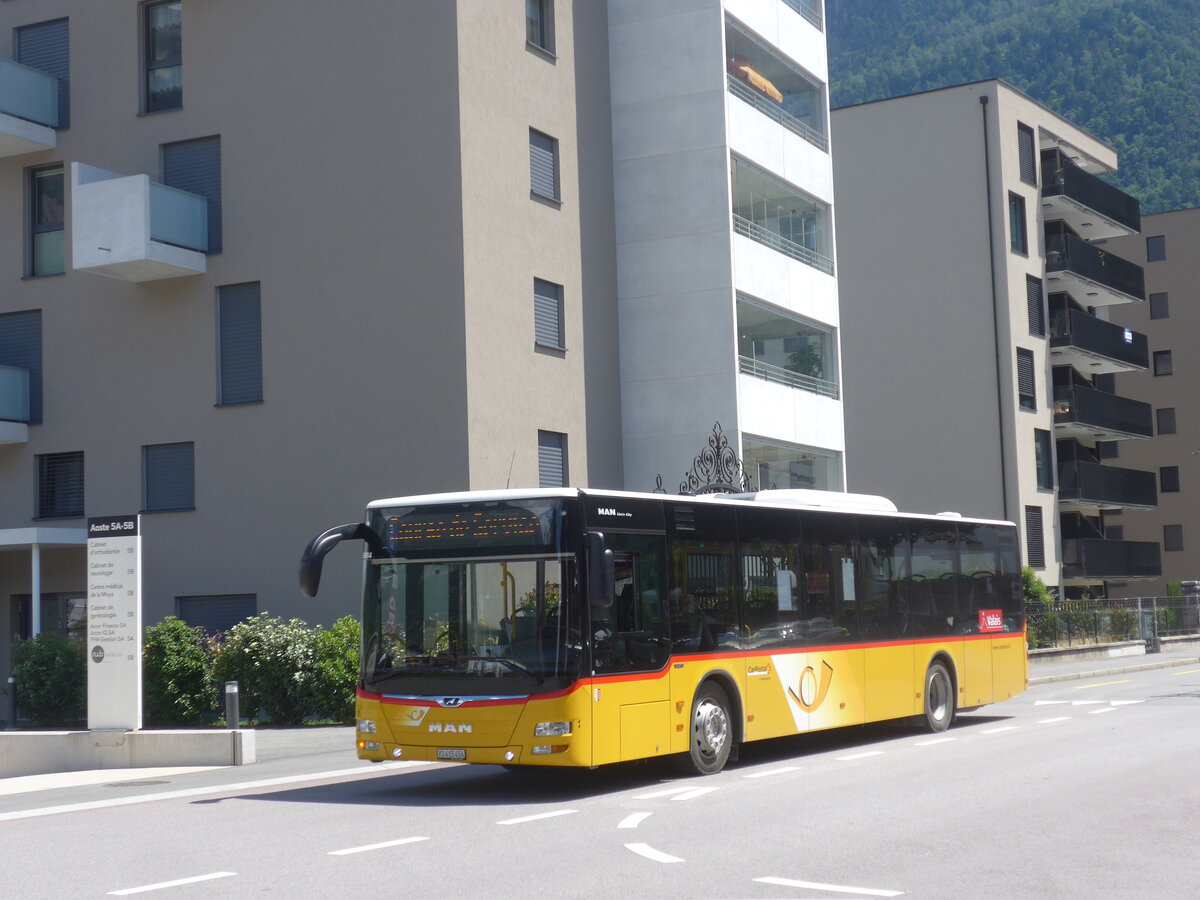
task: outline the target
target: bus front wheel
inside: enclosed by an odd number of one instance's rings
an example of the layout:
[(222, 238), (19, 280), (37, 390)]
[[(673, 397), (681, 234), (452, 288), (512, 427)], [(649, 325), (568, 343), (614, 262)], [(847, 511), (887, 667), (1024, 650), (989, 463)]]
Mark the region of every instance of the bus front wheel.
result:
[(691, 770), (700, 775), (715, 774), (723, 768), (730, 756), (733, 740), (732, 722), (729, 701), (725, 692), (719, 685), (710, 682), (702, 686), (695, 696), (692, 706), (688, 763)]
[(935, 660), (926, 672), (924, 698), (926, 723), (931, 732), (938, 733), (946, 731), (954, 718), (955, 710), (955, 699), (952, 679), (944, 663)]

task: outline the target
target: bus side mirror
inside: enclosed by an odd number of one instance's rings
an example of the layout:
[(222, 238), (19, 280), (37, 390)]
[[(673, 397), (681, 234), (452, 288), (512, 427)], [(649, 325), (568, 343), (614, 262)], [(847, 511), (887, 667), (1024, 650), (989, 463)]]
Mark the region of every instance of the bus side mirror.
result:
[(588, 532), (587, 538), (588, 585), (590, 606), (595, 610), (606, 610), (611, 607), (613, 600), (614, 573), (615, 569), (613, 551), (605, 547), (604, 534), (597, 532)]
[(374, 551), (380, 543), (371, 530), (362, 522), (356, 522), (335, 527), (324, 532), (312, 539), (303, 553), (300, 561), (299, 580), (301, 594), (312, 599), (318, 592), (324, 557), (341, 541), (349, 539), (360, 539), (366, 541)]

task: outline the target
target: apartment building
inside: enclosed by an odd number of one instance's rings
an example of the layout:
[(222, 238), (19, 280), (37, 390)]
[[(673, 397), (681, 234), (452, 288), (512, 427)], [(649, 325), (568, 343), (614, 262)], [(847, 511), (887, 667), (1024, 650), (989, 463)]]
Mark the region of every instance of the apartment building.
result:
[(318, 530), (358, 518), (367, 500), (406, 493), (565, 484), (673, 490), (718, 423), (756, 486), (845, 488), (824, 31), (819, 0), (695, 0), (686, 4), (624, 0), (449, 0), (437, 3), (191, 0), (25, 0), (0, 4), (0, 30), (13, 50), (0, 58), (0, 344), (0, 635), (67, 629), (86, 612), (86, 518), (141, 512), (144, 620), (175, 614), (216, 631), (257, 611), (324, 622), (356, 610), (358, 563), (329, 564), (319, 601), (305, 601), (295, 588), (298, 553)]
[(1107, 581), (1151, 579), (1160, 574), (1158, 543), (1104, 532), (1114, 510), (1130, 521), (1157, 504), (1154, 472), (1101, 463), (1119, 447), (1145, 442), (1154, 434), (1151, 404), (1114, 392), (1115, 373), (1145, 371), (1149, 365), (1146, 335), (1106, 321), (1105, 310), (1145, 304), (1143, 269), (1116, 252), (1111, 239), (1140, 233), (1139, 202), (1099, 178), (1118, 166), (1115, 149), (1002, 81), (990, 80), (832, 111), (839, 224), (847, 444), (855, 450), (849, 489), (892, 496), (902, 508), (1005, 518), (1020, 525), (1023, 560), (1064, 596), (1103, 594)]
[[(716, 421), (753, 487), (845, 489), (845, 448), (841, 395), (840, 336), (834, 242), (834, 196), (828, 125), (827, 56), (820, 0), (694, 0), (685, 4), (611, 0), (609, 22), (625, 481), (631, 489), (678, 488), (685, 470), (713, 436)], [(710, 460), (722, 446), (718, 438), (710, 448)]]
[(1153, 406), (1155, 440), (1117, 444), (1106, 464), (1153, 472), (1158, 482), (1158, 506), (1146, 513), (1128, 516), (1116, 509), (1105, 514), (1105, 531), (1131, 540), (1161, 543), (1162, 576), (1151, 582), (1130, 582), (1111, 586), (1116, 596), (1165, 596), (1170, 583), (1200, 580), (1200, 374), (1195, 347), (1200, 340), (1200, 209), (1193, 208), (1143, 216), (1141, 235), (1114, 239), (1107, 243), (1113, 252), (1145, 267), (1147, 302), (1143, 305), (1112, 307), (1109, 318), (1118, 326), (1146, 334), (1152, 365), (1143, 371), (1118, 374), (1115, 385), (1121, 394)]

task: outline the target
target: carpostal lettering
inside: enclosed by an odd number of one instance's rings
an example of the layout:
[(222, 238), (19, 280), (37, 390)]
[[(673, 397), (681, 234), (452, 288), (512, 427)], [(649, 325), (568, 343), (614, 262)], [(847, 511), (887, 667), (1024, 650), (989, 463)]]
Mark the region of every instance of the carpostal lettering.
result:
[(450, 722), (444, 723), (434, 722), (429, 724), (428, 729), (429, 733), (450, 733), (467, 734), (472, 733), (472, 725), (469, 723), (456, 723)]

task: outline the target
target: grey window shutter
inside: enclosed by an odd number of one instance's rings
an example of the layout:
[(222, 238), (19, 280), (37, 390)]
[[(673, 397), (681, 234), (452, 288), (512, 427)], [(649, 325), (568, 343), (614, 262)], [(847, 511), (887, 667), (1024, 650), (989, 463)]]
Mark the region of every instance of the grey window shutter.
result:
[(255, 595), (215, 595), (177, 597), (178, 617), (191, 626), (201, 626), (209, 636), (222, 635), (235, 625), (257, 614), (257, 599)]
[(218, 253), (222, 250), (220, 136), (196, 139), (162, 145), (162, 184), (205, 197), (208, 201), (208, 253)]
[(556, 142), (553, 138), (530, 129), (530, 152), (531, 190), (535, 193), (551, 199), (559, 199)]
[(1018, 347), (1017, 352), (1017, 373), (1019, 398), (1021, 407), (1027, 409), (1036, 409), (1035, 381), (1032, 352)]
[(1027, 560), (1029, 565), (1034, 568), (1045, 568), (1044, 532), (1041, 507), (1027, 506), (1025, 510), (1027, 550)]
[(229, 405), (260, 402), (263, 398), (261, 336), (261, 306), (260, 283), (252, 283), (223, 286), (218, 289), (219, 376), (219, 405)]
[(1035, 140), (1033, 131), (1030, 127), (1023, 124), (1018, 124), (1019, 162), (1021, 180), (1029, 184), (1037, 185)]
[(535, 340), (537, 344), (558, 349), (563, 349), (561, 290), (561, 286), (539, 279), (534, 280)]
[(566, 461), (565, 435), (552, 432), (538, 431), (539, 487), (565, 487), (567, 474)]
[(71, 517), (83, 516), (84, 511), (84, 454), (80, 452), (71, 452), (38, 456), (38, 514), (40, 518)]
[(29, 408), (30, 424), (40, 424), (43, 420), (42, 395), (42, 327), (40, 310), (0, 314), (0, 365), (29, 370)]
[(67, 18), (16, 28), (16, 62), (37, 69), (59, 78), (58, 116), (60, 129), (68, 129), (70, 120), (69, 97), (70, 68), (69, 47), (69, 23)]
[(1026, 275), (1029, 330), (1031, 335), (1042, 336), (1046, 335), (1043, 298), (1043, 284), (1040, 278)]
[(145, 504), (146, 511), (191, 509), (195, 507), (194, 479), (194, 446), (191, 442), (145, 446), (144, 451)]

